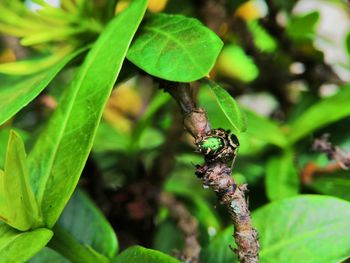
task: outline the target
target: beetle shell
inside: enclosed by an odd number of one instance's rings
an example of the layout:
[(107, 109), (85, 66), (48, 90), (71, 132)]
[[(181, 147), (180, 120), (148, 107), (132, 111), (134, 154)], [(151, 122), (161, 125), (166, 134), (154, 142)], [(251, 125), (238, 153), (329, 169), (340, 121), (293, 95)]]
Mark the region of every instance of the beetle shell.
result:
[(214, 155), (218, 153), (225, 145), (223, 139), (219, 137), (211, 136), (213, 137), (207, 137), (200, 141), (198, 145), (199, 151), (207, 155)]
[(211, 162), (219, 160), (227, 161), (234, 158), (238, 150), (239, 144), (238, 139), (235, 135), (230, 133), (230, 130), (226, 131), (220, 128), (218, 129), (214, 129), (208, 132), (203, 136), (198, 137), (195, 142), (197, 146), (197, 151), (205, 155), (206, 162)]

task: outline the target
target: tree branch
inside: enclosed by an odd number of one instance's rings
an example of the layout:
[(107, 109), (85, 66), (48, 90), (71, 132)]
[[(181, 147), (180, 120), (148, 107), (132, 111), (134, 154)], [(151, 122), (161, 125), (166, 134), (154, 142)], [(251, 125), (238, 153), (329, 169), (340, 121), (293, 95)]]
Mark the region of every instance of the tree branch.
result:
[[(234, 227), (234, 236), (237, 248), (233, 250), (237, 255), (241, 263), (253, 263), (258, 262), (259, 245), (257, 236), (257, 232), (252, 226), (248, 204), (244, 194), (247, 192), (247, 185), (237, 186), (231, 175), (231, 168), (225, 163), (220, 160), (208, 163), (207, 161), (203, 166), (197, 165), (196, 174), (202, 181), (204, 186), (212, 188), (216, 194), (220, 203), (225, 206), (232, 220)], [(167, 82), (161, 81), (160, 87), (169, 92), (179, 105), (182, 111), (185, 127), (190, 133), (196, 139), (210, 131), (210, 124), (204, 109), (197, 108), (191, 94), (191, 89), (189, 84), (181, 83)]]
[(198, 223), (196, 219), (190, 214), (185, 205), (180, 202), (171, 194), (165, 192), (161, 192), (159, 199), (160, 203), (167, 207), (169, 209), (171, 217), (173, 217), (177, 222), (178, 227), (183, 234), (185, 241), (184, 248), (179, 258), (185, 262), (195, 263), (199, 263), (199, 256), (201, 247), (198, 241)]

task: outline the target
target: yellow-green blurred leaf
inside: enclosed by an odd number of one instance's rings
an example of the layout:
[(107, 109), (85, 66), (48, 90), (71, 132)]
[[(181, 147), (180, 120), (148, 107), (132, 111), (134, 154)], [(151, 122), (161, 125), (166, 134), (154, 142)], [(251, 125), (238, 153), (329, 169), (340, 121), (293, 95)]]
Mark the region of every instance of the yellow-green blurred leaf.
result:
[(44, 248), (51, 238), (54, 233), (50, 230), (45, 228), (41, 228), (31, 231), (22, 232), (15, 229), (9, 226), (4, 223), (0, 222), (0, 247), (1, 263), (15, 263), (26, 262), (43, 248)]
[(257, 20), (252, 20), (247, 22), (248, 28), (250, 31), (253, 37), (253, 41), (256, 47), (263, 52), (270, 53), (276, 50), (277, 46), (277, 41), (261, 26)]
[(259, 74), (259, 70), (255, 64), (252, 58), (245, 54), (244, 50), (236, 44), (231, 44), (224, 47), (218, 59), (217, 64), (217, 68), (218, 74), (235, 79), (237, 79), (243, 82), (250, 82), (257, 78)]
[(24, 146), (21, 137), (13, 131), (11, 131), (8, 146), (4, 171), (0, 171), (0, 218), (8, 224), (17, 229), (23, 231), (39, 226), (41, 222), (39, 209), (29, 182), (29, 177), (27, 163)]
[(15, 75), (28, 75), (33, 74), (46, 69), (64, 59), (64, 57), (69, 56), (68, 54), (73, 50), (69, 47), (65, 47), (67, 48), (62, 48), (58, 50), (51, 55), (42, 57), (18, 61), (0, 64), (0, 73), (4, 74)]

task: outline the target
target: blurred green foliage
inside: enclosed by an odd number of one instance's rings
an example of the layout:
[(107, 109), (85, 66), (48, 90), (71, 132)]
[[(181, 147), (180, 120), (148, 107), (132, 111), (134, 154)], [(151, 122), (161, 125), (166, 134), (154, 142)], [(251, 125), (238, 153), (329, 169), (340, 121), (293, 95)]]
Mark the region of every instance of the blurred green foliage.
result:
[[(41, 0), (31, 1), (3, 0), (0, 6), (0, 169), (0, 211), (0, 248), (0, 255), (7, 262), (61, 262), (74, 259), (108, 262), (179, 262), (172, 255), (183, 248), (184, 239), (167, 207), (159, 207), (145, 189), (156, 189), (175, 195), (198, 221), (199, 240), (202, 247), (201, 262), (233, 262), (238, 261), (227, 245), (233, 244), (232, 231), (226, 212), (218, 204), (214, 194), (203, 187), (194, 175), (195, 165), (203, 162), (201, 157), (194, 152), (192, 139), (184, 133), (178, 108), (169, 95), (158, 89), (158, 79), (180, 82), (194, 81), (194, 95), (199, 106), (207, 111), (212, 127), (229, 129), (237, 135), (241, 144), (232, 174), (237, 182), (250, 184), (249, 202), (261, 244), (261, 262), (341, 262), (350, 256), (349, 219), (350, 203), (350, 175), (339, 163), (321, 152), (312, 151), (313, 141), (328, 132), (334, 149), (341, 149), (349, 160), (350, 134), (350, 87), (347, 83), (350, 78), (350, 21), (340, 17), (349, 17), (349, 4), (342, 1), (237, 1), (220, 6), (223, 13), (214, 14), (198, 1), (157, 1), (135, 0), (106, 1), (62, 0), (57, 8)], [(78, 190), (72, 195), (78, 182), (93, 198)], [(64, 234), (60, 243), (60, 232), (53, 227), (56, 222)], [(31, 10), (29, 2), (38, 4), (38, 10)], [(59, 244), (72, 244), (73, 250)], [(153, 249), (133, 246), (129, 244), (139, 244)], [(98, 203), (102, 212), (92, 203)]]

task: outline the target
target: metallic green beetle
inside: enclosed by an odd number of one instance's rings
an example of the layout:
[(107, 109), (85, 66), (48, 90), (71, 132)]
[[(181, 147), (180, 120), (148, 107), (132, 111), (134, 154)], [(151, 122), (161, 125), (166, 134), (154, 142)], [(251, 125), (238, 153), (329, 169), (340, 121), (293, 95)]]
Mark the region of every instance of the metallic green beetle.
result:
[(208, 132), (203, 136), (198, 137), (195, 142), (197, 146), (197, 151), (205, 155), (206, 162), (211, 162), (216, 161), (220, 159), (224, 161), (233, 160), (236, 155), (238, 150), (239, 144), (237, 137), (228, 130), (228, 132), (220, 128), (218, 129), (214, 129)]

